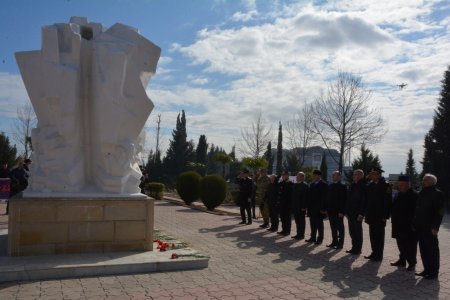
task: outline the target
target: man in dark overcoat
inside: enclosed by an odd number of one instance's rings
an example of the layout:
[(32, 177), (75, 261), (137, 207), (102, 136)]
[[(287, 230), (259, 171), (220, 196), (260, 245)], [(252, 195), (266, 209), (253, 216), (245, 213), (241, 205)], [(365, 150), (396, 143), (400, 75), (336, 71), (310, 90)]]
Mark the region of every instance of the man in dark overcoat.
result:
[(311, 238), (305, 241), (309, 243), (314, 243), (318, 245), (322, 243), (324, 235), (324, 229), (323, 220), (326, 214), (325, 209), (325, 203), (327, 195), (328, 185), (321, 179), (322, 173), (320, 170), (313, 170), (313, 181), (310, 185), (308, 197), (308, 208), (307, 213), (310, 220), (311, 233), (310, 237)]
[(413, 229), (413, 221), (417, 200), (417, 194), (411, 187), (409, 176), (402, 175), (398, 177), (398, 192), (393, 200), (391, 213), (392, 231), (392, 237), (396, 239), (397, 245), (400, 253), (397, 261), (391, 264), (392, 266), (405, 267), (408, 261), (408, 271), (414, 271), (417, 262), (416, 258), (417, 254), (417, 236)]
[(390, 217), (392, 198), (392, 188), (384, 179), (381, 175), (383, 171), (379, 168), (372, 168), (370, 173), (371, 181), (367, 186), (367, 201), (365, 221), (369, 226), (369, 233), (372, 253), (364, 258), (377, 262), (382, 261), (383, 257), (385, 238), (385, 230), (386, 222)]
[(352, 249), (345, 251), (351, 254), (360, 255), (363, 243), (363, 236), (362, 221), (364, 217), (365, 213), (366, 205), (366, 186), (364, 180), (364, 173), (362, 169), (357, 169), (353, 171), (353, 183), (349, 186), (346, 204), (345, 211), (346, 216), (348, 220), (349, 233), (352, 241)]
[(266, 198), (268, 199), (270, 219), (271, 226), (267, 230), (272, 232), (276, 232), (278, 231), (279, 223), (279, 218), (278, 195), (278, 185), (280, 177), (278, 176), (272, 175), (268, 178), (270, 179), (270, 184), (267, 190), (266, 194)]
[(425, 174), (422, 183), (423, 189), (419, 192), (413, 224), (418, 236), (419, 248), (424, 268), (422, 272), (416, 274), (417, 276), (421, 276), (427, 279), (437, 279), (438, 277), (440, 265), (440, 256), (438, 238), (439, 229), (443, 218), (444, 210), (444, 195), (440, 190), (436, 188), (437, 178), (431, 174)]
[(281, 180), (278, 184), (278, 200), (280, 217), (282, 226), (282, 230), (278, 234), (285, 236), (289, 235), (291, 230), (291, 206), (293, 186), (294, 184), (289, 179), (289, 174), (287, 171), (283, 171), (282, 175)]
[(331, 229), (332, 235), (332, 242), (326, 246), (337, 249), (342, 249), (344, 244), (345, 232), (343, 220), (344, 215), (345, 211), (345, 207), (347, 194), (347, 188), (341, 181), (341, 175), (339, 171), (335, 171), (332, 175), (332, 183), (328, 187), (327, 199), (325, 207), (328, 217)]
[(307, 206), (308, 194), (309, 187), (305, 180), (305, 175), (303, 172), (299, 172), (296, 178), (296, 182), (293, 187), (292, 208), (293, 213), (297, 231), (295, 236), (292, 236), (293, 239), (301, 240), (304, 239), (305, 231), (305, 218)]
[[(253, 182), (249, 175), (249, 170), (245, 169), (239, 173), (234, 182), (239, 185), (238, 204), (240, 208), (240, 212), (242, 220), (239, 224), (245, 224), (249, 225), (252, 224), (251, 207), (251, 202), (253, 187)], [(247, 223), (246, 220), (246, 211), (247, 213)]]

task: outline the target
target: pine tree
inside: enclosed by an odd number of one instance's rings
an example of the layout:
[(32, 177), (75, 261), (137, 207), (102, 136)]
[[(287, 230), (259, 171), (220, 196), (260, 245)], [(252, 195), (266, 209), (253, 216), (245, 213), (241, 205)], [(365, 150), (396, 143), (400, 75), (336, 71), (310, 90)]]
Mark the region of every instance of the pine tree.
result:
[(286, 170), (292, 174), (297, 172), (299, 171), (301, 167), (298, 160), (297, 155), (294, 154), (296, 153), (290, 152), (288, 153), (287, 153), (285, 161), (283, 163), (283, 169)]
[(272, 174), (273, 170), (273, 161), (272, 148), (270, 140), (267, 146), (267, 149), (263, 156), (266, 160), (268, 163), (268, 174)]
[(415, 163), (413, 156), (413, 151), (411, 148), (408, 153), (408, 157), (407, 159), (405, 171), (405, 175), (409, 176), (411, 184), (414, 188), (417, 184), (418, 180), (418, 174), (416, 170)]
[[(353, 161), (352, 164), (352, 170), (359, 169), (363, 170), (364, 174), (368, 175), (372, 168), (382, 168), (381, 165), (378, 155), (374, 156), (372, 152), (363, 144), (361, 147), (360, 151), (360, 156)], [(352, 171), (351, 171), (345, 174), (348, 182), (352, 182)]]
[(7, 163), (9, 168), (12, 168), (17, 164), (18, 160), (17, 154), (17, 150), (15, 145), (13, 146), (11, 145), (8, 137), (6, 136), (4, 132), (0, 132), (0, 154), (1, 164), (6, 163)]
[(147, 163), (145, 167), (146, 170), (148, 175), (151, 182), (164, 182), (163, 172), (163, 168), (161, 159), (161, 155), (159, 151), (155, 152), (154, 153), (152, 149), (149, 154)]
[(320, 170), (322, 173), (322, 179), (326, 181), (328, 180), (328, 167), (327, 165), (325, 153), (322, 156), (321, 167), (320, 165)]
[(177, 117), (176, 127), (172, 133), (172, 139), (163, 162), (164, 166), (164, 170), (171, 179), (172, 179), (179, 175), (185, 169), (190, 156), (193, 152), (193, 147), (192, 142), (187, 142), (186, 124), (185, 113), (183, 109), (181, 116), (181, 118), (179, 113)]
[(196, 150), (196, 162), (199, 163), (206, 165), (207, 154), (208, 146), (207, 142), (206, 137), (205, 135), (200, 135)]
[(437, 185), (445, 194), (448, 200), (450, 189), (450, 65), (447, 69), (444, 73), (444, 77), (442, 81), (442, 89), (440, 93), (438, 105), (433, 120), (433, 126), (425, 137), (425, 141), (424, 145), (425, 149), (423, 162), (423, 173), (431, 173), (438, 177)]
[(282, 132), (282, 125), (280, 121), (279, 124), (278, 140), (277, 149), (277, 158), (276, 169), (276, 173), (279, 174), (282, 172), (283, 164), (282, 165), (283, 155), (283, 148), (282, 143), (283, 139)]

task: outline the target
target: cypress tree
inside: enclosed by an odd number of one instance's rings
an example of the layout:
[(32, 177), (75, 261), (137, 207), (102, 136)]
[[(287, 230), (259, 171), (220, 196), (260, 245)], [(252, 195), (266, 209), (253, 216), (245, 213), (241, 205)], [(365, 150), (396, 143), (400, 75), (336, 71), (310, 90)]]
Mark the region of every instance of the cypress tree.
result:
[(280, 121), (279, 123), (278, 141), (277, 148), (277, 158), (276, 169), (276, 173), (279, 174), (282, 172), (283, 164), (282, 165), (283, 151), (282, 142), (283, 138), (282, 133), (282, 125)]
[(409, 176), (411, 184), (414, 188), (416, 186), (418, 178), (418, 175), (416, 170), (415, 163), (413, 156), (413, 151), (411, 148), (408, 153), (408, 157), (407, 159), (405, 171), (405, 175)]
[(181, 116), (178, 114), (176, 123), (176, 127), (173, 131), (171, 140), (164, 159), (164, 170), (170, 178), (174, 178), (180, 174), (185, 168), (188, 160), (189, 151), (193, 151), (191, 148), (192, 144), (187, 141), (185, 113), (183, 109)]
[[(360, 156), (353, 161), (352, 164), (352, 170), (359, 169), (363, 170), (366, 177), (368, 175), (372, 168), (382, 168), (381, 165), (378, 155), (373, 155), (373, 153), (363, 144), (361, 147), (360, 152)], [(352, 171), (345, 173), (348, 182), (352, 182)]]
[(272, 148), (270, 140), (267, 146), (267, 149), (263, 156), (267, 161), (268, 163), (268, 174), (272, 174), (273, 170), (273, 161)]
[(320, 165), (320, 170), (322, 173), (322, 179), (325, 181), (329, 180), (328, 179), (328, 167), (327, 165), (325, 153), (322, 156), (321, 167)]
[(4, 132), (0, 132), (0, 154), (1, 164), (6, 163), (8, 164), (8, 168), (12, 168), (17, 164), (18, 160), (17, 154), (17, 150), (15, 145), (11, 146), (9, 139), (5, 134)]
[(205, 135), (200, 135), (196, 150), (196, 162), (199, 163), (206, 165), (207, 154), (208, 146), (207, 142), (206, 137)]

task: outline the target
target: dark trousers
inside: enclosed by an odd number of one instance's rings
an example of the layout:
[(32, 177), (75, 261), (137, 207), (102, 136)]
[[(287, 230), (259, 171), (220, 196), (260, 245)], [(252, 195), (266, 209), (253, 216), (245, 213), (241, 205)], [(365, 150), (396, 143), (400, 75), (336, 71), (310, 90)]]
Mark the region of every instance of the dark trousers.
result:
[(375, 222), (377, 223), (373, 223), (369, 224), (369, 233), (372, 252), (371, 254), (373, 258), (378, 259), (382, 259), (383, 257), (385, 238), (385, 222)]
[(269, 228), (276, 230), (278, 230), (279, 224), (279, 214), (278, 205), (273, 201), (269, 201), (269, 208), (271, 227)]
[(414, 236), (410, 236), (406, 234), (404, 236), (400, 236), (396, 238), (398, 248), (400, 253), (399, 258), (400, 261), (404, 263), (404, 262), (408, 262), (409, 265), (416, 265), (417, 261), (416, 257), (417, 255), (417, 238)]
[(240, 208), (240, 213), (242, 220), (242, 222), (246, 222), (246, 217), (245, 212), (247, 212), (248, 222), (250, 223), (252, 222), (251, 209), (251, 203), (247, 201), (243, 202), (245, 203), (241, 203)]
[(349, 233), (352, 240), (352, 250), (356, 251), (357, 252), (361, 252), (363, 242), (363, 238), (362, 221), (358, 221), (356, 216), (349, 215), (348, 217), (348, 221)]
[(253, 218), (256, 218), (256, 201), (255, 197), (252, 197), (251, 200), (251, 206)]
[(306, 224), (305, 223), (305, 212), (303, 211), (295, 211), (294, 214), (294, 219), (296, 224), (296, 228), (297, 236), (304, 237), (305, 233), (305, 228)]
[(291, 217), (291, 213), (289, 207), (283, 206), (281, 206), (280, 209), (280, 216), (282, 227), (282, 232), (286, 233), (290, 233), (291, 229), (291, 224), (292, 220)]
[[(311, 235), (311, 239), (314, 240), (321, 241), (323, 240), (324, 232), (324, 228), (323, 219), (322, 215), (318, 214), (313, 214), (310, 218)], [(317, 240), (316, 238), (317, 236)]]
[(440, 253), (439, 248), (438, 237), (431, 234), (431, 229), (419, 232), (418, 231), (418, 235), (419, 247), (421, 256), (424, 268), (424, 270), (427, 274), (434, 275), (438, 275), (440, 266)]
[(340, 218), (337, 213), (329, 213), (328, 216), (330, 224), (332, 236), (332, 244), (338, 246), (343, 246), (344, 242), (345, 232), (343, 220), (343, 218)]

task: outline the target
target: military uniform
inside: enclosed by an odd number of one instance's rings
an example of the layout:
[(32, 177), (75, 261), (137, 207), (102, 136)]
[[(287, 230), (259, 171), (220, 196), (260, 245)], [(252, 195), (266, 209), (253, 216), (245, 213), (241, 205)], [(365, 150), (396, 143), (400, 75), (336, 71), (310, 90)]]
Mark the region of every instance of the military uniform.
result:
[(369, 231), (372, 254), (366, 257), (374, 261), (381, 261), (383, 257), (385, 237), (385, 232), (386, 220), (390, 217), (392, 198), (392, 190), (389, 184), (382, 178), (377, 182), (371, 181), (367, 186), (367, 201), (365, 221), (369, 226)]
[(319, 181), (311, 183), (309, 187), (308, 200), (308, 208), (307, 213), (310, 220), (311, 234), (310, 239), (306, 242), (314, 242), (318, 244), (322, 243), (324, 235), (324, 229), (323, 220), (325, 216), (321, 211), (325, 211), (325, 203), (328, 189), (327, 185), (323, 180), (319, 180)]
[(268, 189), (270, 184), (270, 180), (269, 177), (264, 175), (265, 176), (259, 176), (256, 182), (256, 204), (259, 206), (262, 217), (263, 217), (264, 227), (268, 226), (269, 222), (270, 215), (269, 214), (269, 205), (268, 201), (267, 192)]
[(345, 213), (348, 219), (349, 234), (352, 240), (352, 248), (347, 252), (355, 254), (360, 254), (362, 249), (363, 241), (362, 219), (358, 218), (360, 216), (364, 217), (366, 208), (366, 186), (363, 180), (361, 180), (356, 183), (354, 181), (349, 187), (347, 195), (347, 199), (345, 209)]
[(417, 234), (413, 230), (413, 222), (417, 199), (417, 194), (413, 189), (409, 188), (406, 192), (398, 192), (393, 201), (391, 214), (392, 230), (392, 237), (396, 239), (398, 247), (400, 253), (398, 262), (391, 265), (405, 266), (407, 261), (411, 267), (415, 266), (417, 262), (416, 258), (417, 254)]
[(279, 221), (278, 200), (278, 182), (280, 177), (276, 177), (273, 183), (270, 183), (266, 192), (266, 197), (265, 197), (268, 201), (269, 207), (270, 221), (271, 225), (269, 229), (267, 230), (274, 232), (278, 231)]
[[(327, 212), (330, 224), (332, 235), (332, 242), (328, 247), (333, 247), (342, 248), (344, 243), (345, 233), (344, 225), (343, 220), (343, 216), (345, 213), (345, 208), (347, 193), (347, 187), (339, 181), (338, 182), (334, 182), (329, 185), (328, 190), (327, 199), (326, 203), (325, 208)], [(338, 215), (341, 214), (341, 217)]]
[(282, 230), (279, 234), (289, 235), (291, 230), (291, 207), (293, 184), (291, 181), (287, 180), (286, 181), (282, 180), (282, 181), (278, 183), (278, 187), (277, 191), (278, 197), (278, 204), (281, 222), (282, 226)]
[(429, 187), (424, 187), (419, 194), (415, 211), (413, 224), (418, 236), (419, 248), (424, 268), (423, 276), (434, 278), (438, 276), (440, 265), (440, 255), (437, 235), (432, 235), (432, 230), (438, 231), (444, 214), (444, 194), (434, 186)]
[(309, 187), (307, 183), (303, 182), (298, 182), (293, 185), (292, 210), (297, 229), (295, 238), (299, 239), (303, 239), (305, 234), (305, 217), (308, 201), (308, 195)]

